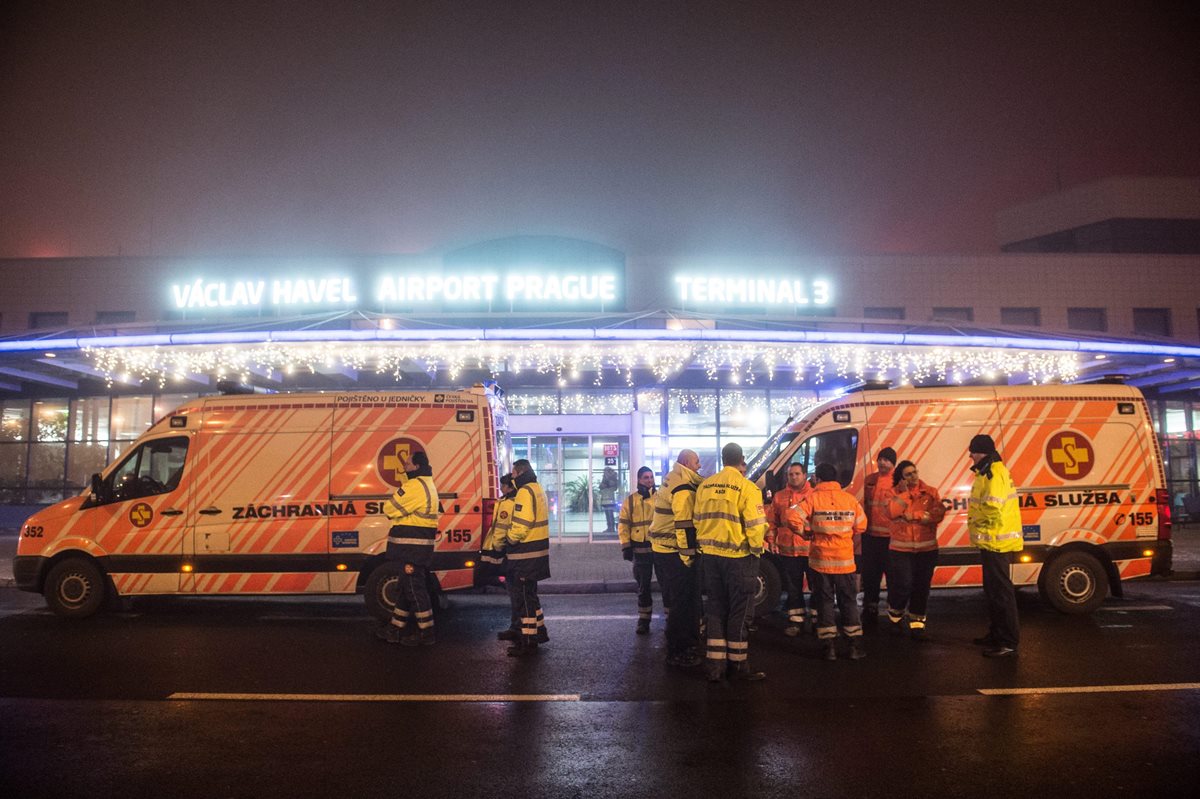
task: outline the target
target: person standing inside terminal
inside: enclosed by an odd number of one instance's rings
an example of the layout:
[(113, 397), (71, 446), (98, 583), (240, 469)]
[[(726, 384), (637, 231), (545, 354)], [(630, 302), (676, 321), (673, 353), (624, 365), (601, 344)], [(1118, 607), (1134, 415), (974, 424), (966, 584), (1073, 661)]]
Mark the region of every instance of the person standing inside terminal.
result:
[(893, 471), (897, 458), (895, 450), (886, 446), (877, 454), (877, 472), (867, 476), (864, 482), (864, 503), (868, 518), (868, 527), (860, 542), (861, 554), (859, 565), (862, 578), (863, 601), (862, 620), (866, 626), (872, 627), (877, 623), (881, 584), (886, 575), (891, 525), (891, 519), (888, 513), (888, 505), (893, 489)]
[(606, 466), (598, 486), (599, 500), (605, 514), (606, 526), (604, 533), (615, 533), (614, 520), (616, 505), (616, 493), (620, 487), (621, 481), (615, 469)]
[[(788, 620), (784, 632), (789, 637), (797, 636), (808, 622), (815, 619), (816, 610), (814, 602), (806, 613), (804, 590), (804, 582), (808, 571), (809, 541), (791, 530), (787, 523), (787, 511), (812, 492), (805, 465), (800, 463), (793, 463), (788, 466), (786, 474), (787, 485), (773, 495), (771, 505), (768, 509), (769, 530), (767, 543), (769, 549), (779, 557), (788, 590), (787, 610)], [(809, 579), (809, 587), (811, 593), (813, 580)]]
[(750, 668), (748, 660), (748, 631), (753, 614), (759, 563), (768, 526), (763, 509), (761, 490), (744, 476), (746, 466), (743, 451), (737, 443), (729, 443), (722, 448), (722, 470), (702, 481), (695, 494), (696, 543), (704, 559), (705, 613), (707, 636), (706, 676), (711, 683), (728, 676), (736, 680), (755, 681), (765, 679), (765, 673)]
[(507, 652), (508, 656), (519, 657), (535, 654), (539, 644), (548, 641), (538, 590), (538, 581), (549, 578), (549, 527), (547, 498), (529, 461), (524, 458), (513, 463), (513, 475), (516, 492), (513, 502), (512, 521), (506, 536), (506, 558), (509, 564), (508, 588), (513, 611), (520, 621), (520, 634)]
[(397, 599), (389, 625), (377, 634), (386, 641), (407, 646), (431, 645), (435, 642), (433, 613), (427, 582), (432, 559), (440, 514), (439, 498), (426, 452), (418, 451), (412, 454), (411, 464), (403, 451), (399, 457), (406, 474), (401, 484), (383, 506), (383, 511), (391, 522), (385, 559), (399, 564)]
[(914, 640), (924, 640), (926, 636), (927, 605), (938, 557), (937, 527), (945, 517), (945, 509), (937, 490), (920, 479), (916, 464), (906, 460), (896, 465), (894, 492), (888, 506), (889, 515), (892, 519), (888, 574), (888, 619), (893, 630), (902, 632), (906, 615), (910, 633)]
[(791, 528), (811, 539), (809, 565), (815, 579), (814, 593), (818, 611), (817, 634), (824, 647), (825, 660), (837, 660), (838, 619), (835, 614), (835, 601), (840, 610), (842, 633), (851, 641), (850, 658), (857, 660), (866, 656), (862, 643), (862, 627), (854, 589), (854, 536), (863, 532), (867, 526), (866, 514), (856, 499), (843, 489), (837, 478), (837, 469), (832, 463), (820, 463), (815, 470), (817, 482), (813, 492), (788, 513), (788, 523)]
[(675, 464), (665, 477), (661, 488), (654, 496), (654, 513), (650, 528), (650, 534), (653, 562), (667, 612), (667, 663), (672, 666), (687, 667), (698, 665), (701, 660), (698, 651), (699, 639), (700, 591), (695, 545), (696, 533), (693, 518), (695, 492), (702, 479), (699, 474), (700, 460), (696, 452), (686, 449), (680, 451)]
[(653, 609), (651, 587), (653, 572), (652, 552), (649, 537), (649, 530), (654, 510), (653, 498), (655, 493), (654, 474), (650, 468), (644, 466), (637, 471), (637, 489), (626, 497), (621, 506), (618, 522), (618, 534), (624, 559), (633, 563), (633, 574), (638, 590), (638, 617), (636, 633), (643, 636), (649, 632)]
[(968, 529), (972, 543), (981, 550), (983, 586), (989, 613), (989, 628), (986, 635), (975, 639), (975, 643), (986, 647), (982, 654), (987, 657), (1006, 657), (1016, 654), (1019, 641), (1019, 621), (1014, 589), (1010, 573), (1011, 554), (1023, 549), (1022, 526), (1017, 493), (1009, 471), (1002, 461), (991, 436), (980, 434), (971, 439), (968, 450), (975, 476), (968, 504)]

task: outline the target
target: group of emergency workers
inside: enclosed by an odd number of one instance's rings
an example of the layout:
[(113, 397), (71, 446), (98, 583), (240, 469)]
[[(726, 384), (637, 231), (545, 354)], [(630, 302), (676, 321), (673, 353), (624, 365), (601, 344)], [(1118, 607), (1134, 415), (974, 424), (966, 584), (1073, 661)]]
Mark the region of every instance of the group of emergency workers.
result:
[[(667, 618), (667, 664), (678, 667), (703, 665), (708, 680), (760, 681), (765, 675), (749, 666), (749, 642), (759, 578), (759, 560), (766, 551), (778, 558), (788, 590), (786, 635), (793, 637), (814, 629), (826, 660), (838, 660), (838, 632), (848, 640), (850, 659), (864, 658), (863, 625), (877, 624), (881, 581), (888, 578), (888, 626), (921, 641), (926, 637), (927, 603), (938, 555), (937, 529), (946, 512), (936, 489), (920, 479), (917, 466), (886, 447), (877, 454), (877, 471), (865, 480), (866, 509), (842, 487), (834, 464), (818, 463), (811, 484), (804, 464), (789, 464), (784, 485), (764, 510), (762, 491), (745, 477), (746, 463), (741, 446), (730, 442), (721, 451), (722, 470), (702, 479), (698, 453), (682, 449), (659, 489), (648, 466), (637, 471), (637, 487), (620, 505), (618, 533), (624, 559), (632, 563), (638, 599), (637, 635), (649, 633), (652, 614), (651, 580), (657, 577)], [(510, 624), (497, 638), (511, 642), (507, 655), (529, 657), (549, 640), (536, 584), (550, 577), (548, 501), (528, 460), (520, 459), (501, 480), (502, 492), (482, 547), (481, 562), (503, 572), (510, 599)], [(1020, 638), (1014, 591), (1008, 572), (1009, 557), (1023, 546), (1016, 490), (991, 437), (977, 434), (967, 448), (975, 475), (968, 506), (968, 526), (972, 543), (980, 548), (989, 617), (989, 632), (975, 640), (990, 658), (1014, 655)], [(416, 451), (410, 460), (401, 454), (406, 477), (383, 508), (391, 523), (386, 557), (397, 564), (397, 600), (389, 623), (376, 633), (386, 641), (412, 647), (436, 642), (428, 582), (441, 508), (428, 457)], [(864, 599), (861, 616), (856, 599), (856, 574), (861, 576)], [(811, 592), (806, 606), (804, 584)]]

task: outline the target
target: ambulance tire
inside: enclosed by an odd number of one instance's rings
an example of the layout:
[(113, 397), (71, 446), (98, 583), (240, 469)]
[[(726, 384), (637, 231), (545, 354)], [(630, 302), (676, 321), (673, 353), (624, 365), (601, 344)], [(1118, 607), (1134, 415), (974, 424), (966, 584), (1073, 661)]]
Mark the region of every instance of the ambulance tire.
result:
[(400, 564), (394, 561), (383, 561), (370, 573), (364, 588), (364, 596), (368, 610), (372, 616), (381, 622), (388, 622), (392, 617), (397, 593)]
[(67, 558), (54, 565), (46, 576), (43, 593), (49, 607), (55, 614), (68, 618), (85, 618), (94, 614), (104, 605), (106, 593), (106, 578), (95, 563), (86, 558)]
[(766, 616), (778, 608), (782, 591), (782, 581), (779, 571), (774, 563), (768, 557), (760, 557), (757, 580), (758, 586), (753, 600), (754, 604), (754, 617)]
[(1104, 566), (1095, 556), (1080, 550), (1067, 550), (1050, 561), (1043, 569), (1038, 584), (1040, 594), (1051, 606), (1062, 613), (1074, 615), (1088, 614), (1099, 608), (1109, 593), (1109, 578)]

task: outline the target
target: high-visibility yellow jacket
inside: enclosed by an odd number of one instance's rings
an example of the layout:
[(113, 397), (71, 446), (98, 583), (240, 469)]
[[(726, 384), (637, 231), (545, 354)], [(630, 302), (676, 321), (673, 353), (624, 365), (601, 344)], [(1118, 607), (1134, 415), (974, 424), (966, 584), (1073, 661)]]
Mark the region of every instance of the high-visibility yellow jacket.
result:
[(695, 493), (695, 520), (697, 545), (703, 555), (731, 558), (762, 555), (768, 525), (763, 509), (761, 489), (745, 478), (737, 468), (726, 466), (720, 471), (701, 482)]
[(990, 464), (991, 478), (977, 472), (970, 494), (967, 521), (971, 542), (979, 548), (996, 552), (1010, 552), (1023, 550), (1022, 524), (1017, 492), (1009, 472), (1003, 463), (997, 460)]
[(923, 481), (919, 481), (915, 488), (909, 489), (902, 483), (903, 490), (894, 491), (887, 506), (892, 523), (889, 550), (901, 552), (920, 552), (938, 549), (937, 530), (946, 513), (937, 490)]
[(550, 578), (549, 563), (549, 526), (547, 497), (531, 472), (516, 479), (518, 489), (513, 501), (512, 522), (506, 533), (507, 550), (506, 555), (512, 574), (518, 578), (528, 580), (541, 580)]
[(860, 503), (835, 481), (817, 483), (812, 493), (787, 512), (788, 524), (795, 532), (803, 531), (812, 537), (808, 565), (815, 571), (826, 574), (849, 574), (855, 571), (854, 536), (863, 532), (867, 526), (867, 517)]
[(888, 509), (888, 505), (894, 489), (892, 472), (886, 475), (876, 472), (867, 476), (864, 482), (864, 496), (865, 510), (868, 516), (868, 526), (866, 534), (881, 537), (888, 537), (891, 533), (891, 519)]
[(504, 550), (507, 540), (507, 535), (512, 523), (512, 515), (515, 504), (515, 495), (501, 498), (494, 507), (491, 527), (485, 536), (482, 546), (481, 558), (483, 562), (498, 566), (505, 561)]
[(767, 540), (770, 550), (783, 557), (808, 557), (810, 550), (810, 542), (794, 531), (787, 524), (786, 517), (788, 509), (797, 504), (812, 492), (812, 486), (806, 482), (799, 491), (788, 486), (775, 493), (770, 506), (766, 508), (770, 529)]
[(654, 501), (655, 493), (652, 488), (650, 498), (645, 498), (637, 491), (630, 493), (622, 503), (618, 521), (618, 535), (622, 548), (631, 546), (635, 555), (648, 555), (652, 552), (649, 537), (649, 529), (654, 513)]
[(415, 477), (406, 477), (394, 493), (383, 505), (383, 511), (392, 524), (389, 531), (387, 551), (389, 557), (415, 565), (428, 567), (431, 563), (440, 515), (438, 492), (432, 477), (423, 475)]
[[(694, 554), (695, 530), (693, 515), (695, 490), (701, 481), (700, 474), (676, 462), (664, 478), (662, 486), (654, 497), (654, 514), (649, 529), (652, 551), (663, 554), (681, 553), (685, 556)], [(680, 544), (681, 538), (685, 544)]]

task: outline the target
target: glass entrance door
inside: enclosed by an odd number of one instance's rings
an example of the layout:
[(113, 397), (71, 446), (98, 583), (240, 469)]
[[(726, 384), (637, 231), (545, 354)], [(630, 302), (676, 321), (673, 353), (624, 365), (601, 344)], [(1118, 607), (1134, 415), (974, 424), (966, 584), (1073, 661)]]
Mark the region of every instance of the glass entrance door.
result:
[(569, 436), (513, 436), (514, 458), (528, 458), (538, 475), (538, 481), (546, 492), (549, 505), (550, 537), (557, 540), (592, 541), (615, 540), (619, 504), (631, 489), (629, 471), (629, 436), (604, 434)]

